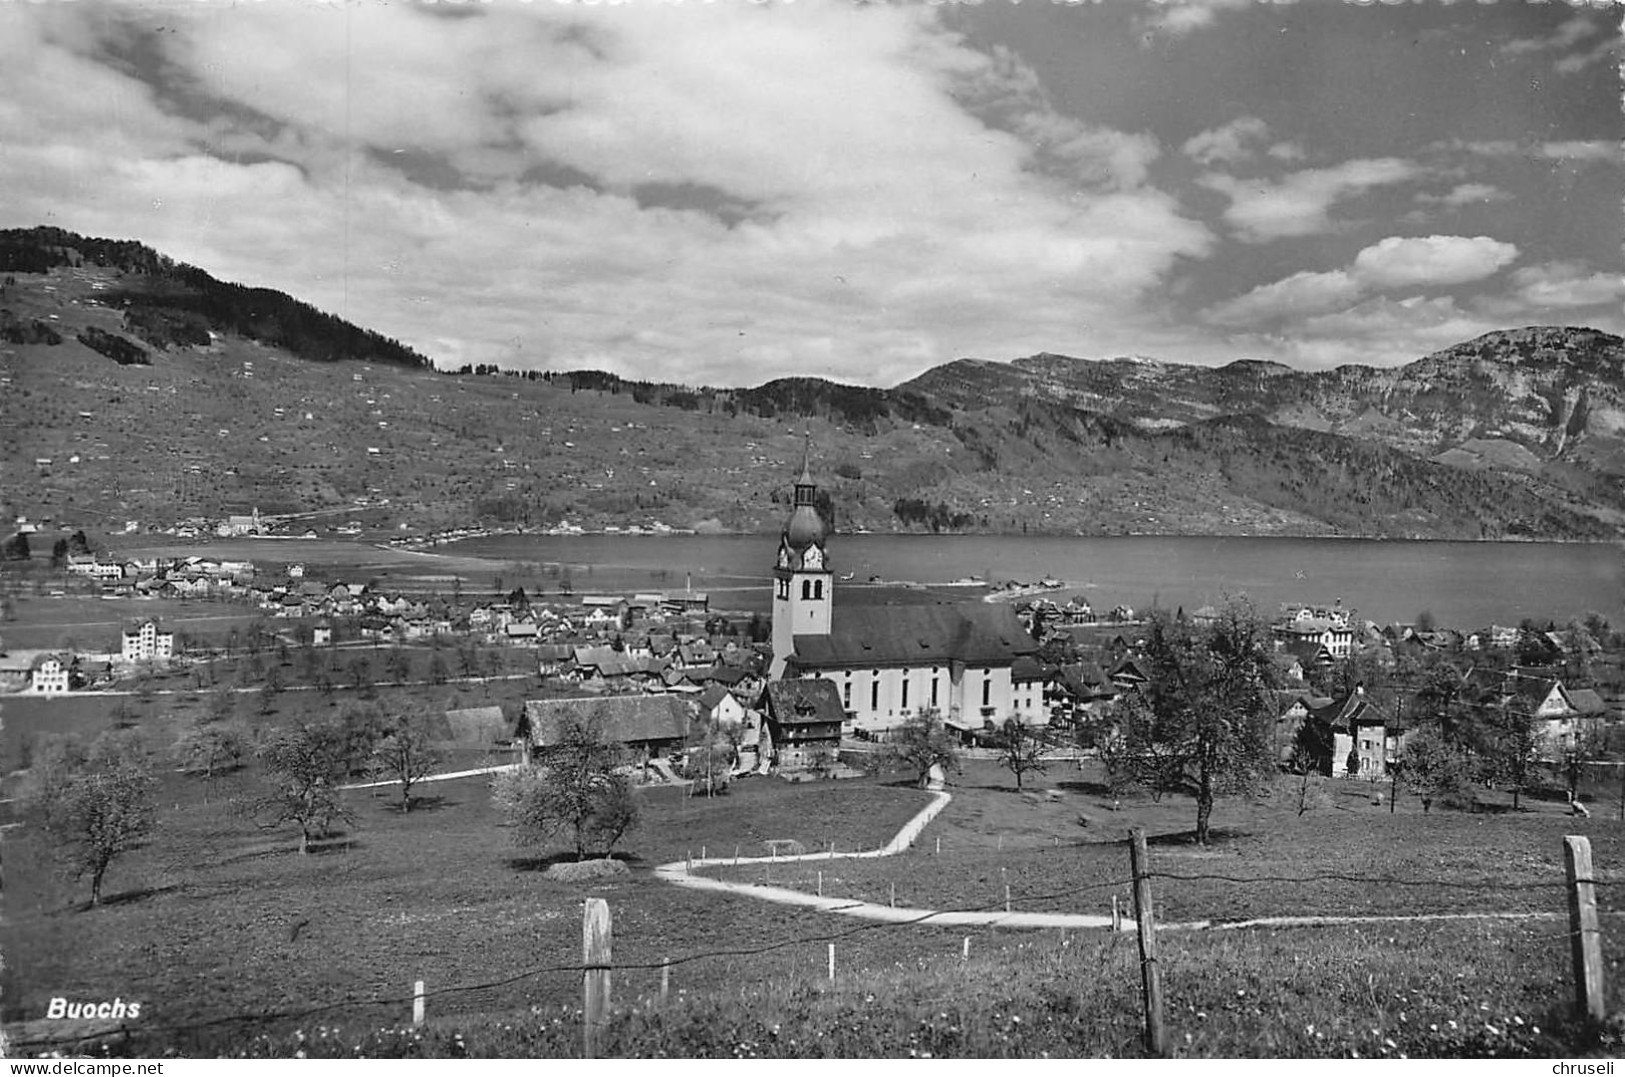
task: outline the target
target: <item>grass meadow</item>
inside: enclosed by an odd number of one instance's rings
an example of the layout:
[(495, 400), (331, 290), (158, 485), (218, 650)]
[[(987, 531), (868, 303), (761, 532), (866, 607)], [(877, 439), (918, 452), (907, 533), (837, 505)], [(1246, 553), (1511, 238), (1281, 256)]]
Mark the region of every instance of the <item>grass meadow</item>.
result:
[[(113, 865), (103, 908), (85, 909), (86, 888), (51, 869), (50, 850), (30, 825), (7, 831), (9, 880), (0, 999), (15, 1053), (43, 1053), (70, 1023), (39, 1021), (50, 998), (142, 1000), (142, 1016), (126, 1036), (94, 1041), (94, 1051), (125, 1054), (370, 1056), (571, 1055), (580, 1053), (580, 917), (584, 897), (606, 898), (614, 915), (615, 1009), (602, 1049), (621, 1056), (1125, 1056), (1142, 1054), (1138, 949), (1131, 933), (885, 925), (667, 886), (648, 869), (689, 854), (763, 854), (769, 840), (796, 839), (809, 849), (880, 845), (927, 801), (918, 789), (879, 779), (800, 785), (750, 778), (710, 801), (659, 788), (644, 792), (645, 825), (624, 844), (629, 875), (587, 884), (558, 883), (539, 871), (563, 851), (516, 846), (492, 809), (483, 779), (427, 785), (422, 807), (401, 815), (390, 790), (349, 793), (353, 818), (339, 837), (301, 858), (290, 833), (261, 831), (242, 809), (259, 782), (251, 767), (213, 783), (172, 773), (162, 777), (158, 826), (149, 844)], [(1220, 801), (1211, 848), (1190, 845), (1194, 810), (1183, 797), (1113, 799), (1086, 771), (1057, 767), (1019, 794), (1006, 773), (979, 761), (958, 776), (952, 802), (908, 854), (875, 861), (773, 866), (772, 881), (839, 893), (927, 908), (1001, 908), (1007, 881), (1015, 908), (1106, 913), (1114, 892), (1128, 908), (1127, 828), (1147, 827), (1160, 921), (1318, 914), (1360, 916), (1489, 911), (1543, 914), (1525, 919), (1405, 921), (1158, 933), (1175, 1053), (1202, 1056), (1551, 1056), (1615, 1048), (1574, 1025), (1560, 848), (1563, 833), (1587, 833), (1597, 861), (1610, 978), (1617, 975), (1622, 839), (1612, 818), (1572, 819), (1541, 800), (1521, 813), (1420, 812), (1413, 798), (1374, 806), (1365, 783), (1329, 782), (1322, 804), (1301, 817), (1286, 786), (1267, 799)], [(427, 982), (429, 1022), (410, 1026), (411, 983)], [(670, 961), (670, 996), (659, 1000), (661, 962)], [(827, 980), (827, 945), (837, 945), (837, 980)], [(764, 867), (718, 870), (764, 881)]]

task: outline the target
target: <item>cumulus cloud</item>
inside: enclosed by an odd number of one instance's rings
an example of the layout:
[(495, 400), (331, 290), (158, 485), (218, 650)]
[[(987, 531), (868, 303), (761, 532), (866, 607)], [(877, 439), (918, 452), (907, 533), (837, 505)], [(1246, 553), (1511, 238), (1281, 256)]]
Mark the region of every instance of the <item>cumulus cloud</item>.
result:
[(1563, 310), (1617, 303), (1625, 299), (1625, 275), (1618, 272), (1592, 272), (1579, 262), (1557, 261), (1518, 269), (1511, 276), (1515, 296), (1520, 301), (1534, 308)]
[(1421, 167), (1412, 162), (1398, 158), (1355, 159), (1336, 166), (1291, 173), (1278, 180), (1244, 180), (1221, 174), (1209, 173), (1198, 182), (1229, 197), (1230, 203), (1223, 216), (1239, 238), (1247, 242), (1265, 242), (1280, 238), (1331, 232), (1335, 227), (1328, 213), (1333, 205), (1378, 187), (1407, 182), (1423, 174)]
[[(1148, 136), (1085, 124), (1054, 112), (1032, 88), (996, 123), (966, 104), (983, 88), (1033, 78), (945, 29), (930, 6), (799, 3), (646, 6), (632, 19), (617, 7), (543, 4), (472, 8), (453, 17), (420, 5), (164, 8), (172, 32), (154, 37), (118, 8), (0, 5), (0, 179), (6, 224), (54, 223), (94, 234), (134, 237), (226, 278), (277, 287), (418, 347), (445, 363), (599, 367), (644, 377), (740, 385), (791, 372), (889, 382), (956, 355), (1061, 347), (1084, 331), (1103, 347), (1134, 348), (1136, 327), (1157, 324), (1156, 293), (1178, 260), (1206, 256), (1214, 236), (1145, 178), (1160, 147)], [(131, 64), (130, 40), (162, 62)]]
[(1516, 246), (1484, 236), (1470, 237), (1436, 235), (1417, 238), (1389, 237), (1360, 251), (1353, 262), (1353, 276), (1375, 289), (1402, 287), (1418, 284), (1445, 286), (1478, 280), (1491, 275), (1514, 260), (1518, 252)]
[(1215, 305), (1206, 312), (1207, 321), (1220, 326), (1248, 326), (1276, 320), (1287, 320), (1348, 306), (1362, 293), (1363, 285), (1345, 270), (1325, 272), (1300, 272), (1275, 282), (1260, 286), (1237, 298)]
[(1311, 324), (1313, 316), (1330, 316), (1372, 293), (1418, 285), (1447, 286), (1479, 280), (1494, 274), (1517, 257), (1517, 247), (1486, 237), (1434, 236), (1418, 238), (1388, 237), (1359, 251), (1348, 268), (1322, 272), (1299, 272), (1208, 308), (1203, 317), (1212, 324), (1229, 327), (1245, 327), (1277, 322)]

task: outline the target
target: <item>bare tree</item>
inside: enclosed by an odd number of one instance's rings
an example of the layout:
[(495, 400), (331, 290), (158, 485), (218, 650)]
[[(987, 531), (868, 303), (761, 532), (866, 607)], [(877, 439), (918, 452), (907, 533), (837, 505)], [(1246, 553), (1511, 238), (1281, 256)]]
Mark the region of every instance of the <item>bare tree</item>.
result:
[(1015, 775), (1018, 792), (1023, 786), (1023, 776), (1028, 773), (1041, 774), (1047, 770), (1045, 758), (1054, 748), (1041, 736), (1039, 730), (1018, 718), (1007, 719), (1002, 728), (1004, 742), (999, 755), (999, 763)]
[(385, 726), (386, 731), (373, 750), (374, 772), (400, 782), (402, 801), (401, 812), (410, 812), (413, 802), (411, 792), (413, 786), (434, 772), (441, 762), (440, 753), (435, 749), (428, 713), (419, 707), (398, 715)]

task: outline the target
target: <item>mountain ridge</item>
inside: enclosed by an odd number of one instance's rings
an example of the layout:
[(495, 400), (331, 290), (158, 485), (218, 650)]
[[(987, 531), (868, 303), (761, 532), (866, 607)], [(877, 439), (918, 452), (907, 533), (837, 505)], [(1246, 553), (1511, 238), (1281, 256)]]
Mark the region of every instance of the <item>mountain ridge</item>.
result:
[[(797, 376), (730, 390), (630, 380), (602, 372), (438, 371), (416, 352), (348, 354), (345, 343), (387, 338), (210, 278), (129, 241), (89, 240), (56, 230), (0, 231), (0, 369), (14, 391), (0, 440), (7, 461), (7, 505), (18, 514), (142, 519), (145, 524), (239, 511), (352, 513), (379, 526), (643, 524), (753, 531), (779, 527), (806, 431), (814, 436), (816, 468), (842, 526), (862, 529), (1117, 534), (1151, 532), (1489, 538), (1618, 539), (1625, 531), (1625, 340), (1593, 329), (1543, 326), (1493, 332), (1395, 368), (1352, 366), (1311, 373), (1252, 358), (1210, 368), (1141, 358), (1086, 360), (1045, 352), (1006, 363), (959, 358), (888, 389)], [(151, 347), (146, 364), (109, 361), (108, 337)]]

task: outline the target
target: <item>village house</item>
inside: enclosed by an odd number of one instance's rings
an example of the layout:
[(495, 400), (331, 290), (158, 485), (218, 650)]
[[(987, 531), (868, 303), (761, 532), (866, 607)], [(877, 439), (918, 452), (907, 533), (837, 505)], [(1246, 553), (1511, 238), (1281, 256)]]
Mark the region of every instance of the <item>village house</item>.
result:
[(168, 660), (174, 654), (174, 636), (172, 632), (161, 631), (155, 619), (148, 619), (124, 630), (122, 635), (121, 658), (127, 662)]
[(815, 767), (825, 760), (832, 763), (838, 750), (846, 716), (835, 683), (827, 678), (804, 678), (769, 682), (756, 705), (763, 717), (762, 752), (782, 771), (797, 771)]
[(701, 716), (715, 725), (739, 725), (745, 722), (747, 712), (744, 706), (729, 688), (719, 685), (712, 685), (704, 690), (699, 697), (699, 707)]
[(22, 691), (30, 686), (32, 674), (32, 660), (25, 656), (0, 654), (0, 692), (11, 692)]
[(1014, 661), (1037, 652), (1037, 646), (1008, 605), (984, 603), (848, 607), (835, 614), (834, 577), (826, 551), (827, 527), (816, 506), (817, 489), (806, 464), (794, 487), (794, 506), (781, 537), (773, 572), (771, 680), (793, 678), (826, 679), (836, 687), (838, 701), (855, 729), (881, 731), (895, 728), (920, 709), (938, 711), (945, 723), (965, 730), (995, 726), (1015, 713)]
[(64, 693), (70, 689), (70, 674), (72, 659), (64, 654), (42, 654), (35, 657), (30, 665), (32, 690), (36, 693), (48, 695)]

